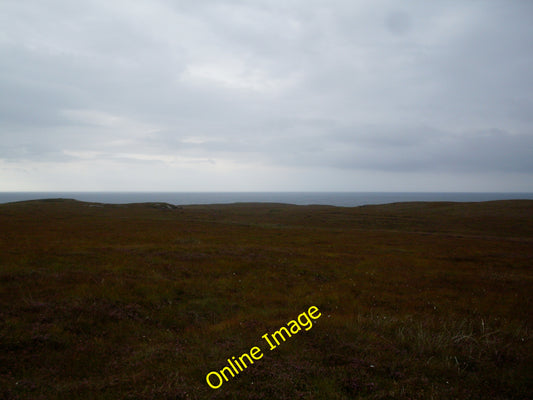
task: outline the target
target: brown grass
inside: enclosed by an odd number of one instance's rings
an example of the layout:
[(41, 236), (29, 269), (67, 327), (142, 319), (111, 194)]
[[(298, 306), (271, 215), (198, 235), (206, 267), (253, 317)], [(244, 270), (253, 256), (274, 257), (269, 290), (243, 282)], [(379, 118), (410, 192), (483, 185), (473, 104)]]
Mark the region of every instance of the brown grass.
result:
[[(529, 399), (533, 394), (532, 321), (533, 201), (509, 201), (478, 203), (407, 203), (349, 208), (271, 204), (247, 204), (171, 207), (161, 203), (106, 205), (57, 199), (0, 205), (0, 398), (18, 399), (390, 399)], [(206, 373), (225, 367), (226, 359), (260, 345), (266, 356), (215, 391), (205, 383)], [(299, 333), (270, 353), (260, 336), (278, 329), (314, 304), (323, 314), (309, 331)]]

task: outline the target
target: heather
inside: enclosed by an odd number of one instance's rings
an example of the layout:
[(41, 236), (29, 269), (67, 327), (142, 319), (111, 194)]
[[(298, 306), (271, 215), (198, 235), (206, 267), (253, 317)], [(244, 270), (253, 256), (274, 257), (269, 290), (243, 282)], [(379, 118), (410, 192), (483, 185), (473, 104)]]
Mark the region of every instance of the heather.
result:
[[(53, 199), (0, 205), (0, 398), (13, 399), (472, 399), (528, 399), (533, 391), (532, 301), (533, 201), (501, 201), (477, 203), (419, 202), (357, 207), (301, 206), (261, 203), (177, 207), (162, 203), (113, 205)], [(317, 306), (322, 314), (309, 331), (302, 331), (272, 351), (265, 348), (264, 357), (214, 391), (207, 385), (205, 375), (224, 366), (228, 357), (240, 355), (261, 342), (261, 335), (278, 329), (310, 306)]]

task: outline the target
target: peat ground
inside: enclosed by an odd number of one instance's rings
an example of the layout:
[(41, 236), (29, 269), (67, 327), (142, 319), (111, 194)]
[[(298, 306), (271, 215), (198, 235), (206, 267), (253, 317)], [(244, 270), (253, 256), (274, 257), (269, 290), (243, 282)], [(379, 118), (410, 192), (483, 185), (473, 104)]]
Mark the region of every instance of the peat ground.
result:
[[(533, 201), (502, 201), (478, 203), (404, 203), (350, 208), (272, 204), (243, 204), (175, 207), (164, 203), (113, 205), (54, 199), (0, 204), (0, 399), (529, 399), (533, 393)], [(270, 352), (261, 337), (285, 325), (311, 306), (319, 307), (321, 314), (310, 329), (299, 332)], [(206, 385), (206, 374), (227, 367), (227, 359), (249, 351), (259, 345), (265, 356), (215, 390)]]

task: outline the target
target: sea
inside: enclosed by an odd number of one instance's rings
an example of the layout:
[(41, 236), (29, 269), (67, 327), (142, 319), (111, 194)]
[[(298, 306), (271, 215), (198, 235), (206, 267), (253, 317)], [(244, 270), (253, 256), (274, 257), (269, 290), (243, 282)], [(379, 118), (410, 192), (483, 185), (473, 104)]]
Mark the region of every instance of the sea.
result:
[(73, 199), (88, 202), (119, 204), (151, 202), (163, 202), (176, 205), (211, 204), (225, 204), (250, 202), (259, 203), (282, 203), (300, 205), (326, 205), (348, 207), (377, 204), (385, 204), (399, 202), (415, 202), (436, 201), (459, 202), (477, 202), (497, 200), (522, 199), (533, 199), (533, 193), (505, 193), (471, 192), (0, 192), (0, 203), (53, 198)]

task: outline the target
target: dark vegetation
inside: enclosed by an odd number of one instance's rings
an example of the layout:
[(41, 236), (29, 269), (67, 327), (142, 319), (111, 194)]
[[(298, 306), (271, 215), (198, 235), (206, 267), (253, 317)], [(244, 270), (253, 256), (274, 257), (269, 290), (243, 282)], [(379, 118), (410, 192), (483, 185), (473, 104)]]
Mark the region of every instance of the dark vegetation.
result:
[[(161, 203), (109, 205), (58, 199), (0, 204), (0, 399), (478, 399), (530, 399), (533, 392), (532, 298), (533, 294), (533, 201), (509, 201), (478, 203), (407, 203), (349, 208), (271, 204), (246, 204), (176, 207)], [(269, 351), (260, 336), (279, 328), (314, 304), (323, 314), (309, 331), (299, 333), (273, 351)], [(205, 374), (225, 367), (227, 358), (237, 356), (259, 344), (266, 356), (215, 391), (206, 385)]]

